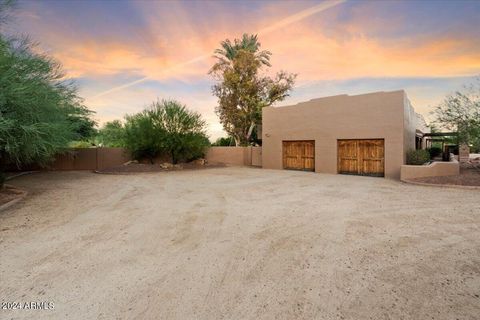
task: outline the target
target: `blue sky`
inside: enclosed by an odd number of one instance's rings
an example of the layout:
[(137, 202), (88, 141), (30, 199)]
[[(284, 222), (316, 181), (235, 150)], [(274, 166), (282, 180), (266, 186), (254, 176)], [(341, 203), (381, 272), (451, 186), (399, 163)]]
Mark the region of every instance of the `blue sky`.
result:
[(428, 117), (428, 112), (447, 94), (473, 81), (480, 73), (480, 1), (208, 1), (19, 1), (15, 18), (8, 26), (8, 31), (13, 34), (26, 33), (40, 43), (40, 49), (52, 55), (62, 63), (70, 78), (75, 79), (88, 107), (96, 111), (96, 118), (101, 122), (122, 118), (125, 114), (139, 111), (157, 98), (174, 98), (203, 114), (208, 123), (211, 139), (224, 135), (214, 111), (217, 102), (211, 94), (212, 80), (207, 73), (214, 60), (210, 57), (223, 39), (240, 37), (243, 32), (258, 33), (262, 47), (273, 52), (271, 73), (282, 70), (298, 74), (297, 84), (291, 96), (278, 105), (287, 105), (318, 97), (336, 94), (356, 94), (375, 91), (405, 89), (416, 110)]

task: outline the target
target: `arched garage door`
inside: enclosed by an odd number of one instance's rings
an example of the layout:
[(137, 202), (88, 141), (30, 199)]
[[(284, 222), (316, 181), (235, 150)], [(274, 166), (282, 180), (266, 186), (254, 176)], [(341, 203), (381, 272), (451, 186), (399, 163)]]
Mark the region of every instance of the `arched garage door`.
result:
[(384, 177), (384, 139), (352, 139), (350, 140), (338, 140), (337, 144), (338, 156), (338, 173), (345, 174), (376, 176)]

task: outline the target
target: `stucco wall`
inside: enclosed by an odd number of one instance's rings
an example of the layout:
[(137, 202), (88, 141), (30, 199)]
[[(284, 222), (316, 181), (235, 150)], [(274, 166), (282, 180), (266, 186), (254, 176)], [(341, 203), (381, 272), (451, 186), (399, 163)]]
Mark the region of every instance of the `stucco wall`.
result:
[(434, 162), (428, 165), (401, 165), (401, 180), (408, 180), (425, 177), (446, 176), (459, 175), (460, 171), (460, 167), (458, 161), (454, 160), (450, 162)]
[(97, 163), (97, 148), (78, 148), (69, 150), (70, 151), (66, 153), (57, 155), (53, 163), (49, 165), (49, 169), (54, 170), (95, 170)]
[[(65, 154), (57, 155), (55, 160), (49, 167), (50, 170), (99, 170), (120, 165), (132, 159), (124, 148), (76, 148)], [(213, 164), (218, 163), (241, 166), (262, 166), (261, 147), (210, 147), (205, 157), (208, 162)], [(159, 157), (155, 159), (155, 163), (169, 162), (171, 160), (167, 157)]]
[(292, 106), (282, 107), (269, 107), (263, 109), (263, 141), (262, 160), (264, 168), (277, 169), (282, 169), (282, 140), (315, 140), (315, 171), (325, 173), (337, 173), (337, 139), (385, 139), (385, 177), (396, 179), (400, 178), (400, 168), (404, 161), (405, 154), (404, 139), (404, 129), (405, 95), (403, 91), (381, 92), (352, 96), (344, 95), (315, 99)]
[(97, 170), (103, 169), (120, 165), (132, 159), (129, 153), (125, 149), (121, 148), (97, 148)]
[(54, 162), (48, 168), (52, 170), (99, 170), (123, 164), (131, 159), (127, 152), (122, 148), (78, 148), (74, 149), (71, 149), (68, 153), (57, 155)]
[[(58, 154), (55, 159), (46, 169), (51, 170), (100, 170), (111, 167), (118, 166), (132, 159), (128, 152), (123, 148), (77, 148), (69, 150), (66, 154)], [(208, 162), (213, 164), (218, 163), (241, 166), (262, 166), (262, 147), (210, 147), (205, 157)], [(167, 156), (160, 156), (154, 159), (154, 163), (170, 162), (172, 160)], [(35, 164), (27, 167), (21, 168), (21, 170), (44, 170)], [(8, 171), (14, 171), (19, 170), (17, 167), (11, 167)], [(145, 158), (145, 163), (150, 163)]]
[[(407, 150), (415, 149), (415, 139), (417, 131), (421, 133), (425, 133), (430, 132), (430, 129), (428, 128), (424, 119), (420, 114), (416, 113), (406, 95), (404, 97), (404, 162), (405, 164)], [(422, 146), (425, 147), (425, 143), (423, 140)]]
[(207, 162), (213, 164), (219, 163), (231, 165), (243, 166), (246, 160), (246, 155), (244, 147), (212, 147), (207, 151), (206, 158)]
[(261, 167), (262, 165), (262, 147), (250, 147), (251, 149), (251, 165)]
[(210, 147), (206, 155), (206, 159), (208, 163), (214, 164), (218, 163), (237, 166), (262, 166), (261, 147)]

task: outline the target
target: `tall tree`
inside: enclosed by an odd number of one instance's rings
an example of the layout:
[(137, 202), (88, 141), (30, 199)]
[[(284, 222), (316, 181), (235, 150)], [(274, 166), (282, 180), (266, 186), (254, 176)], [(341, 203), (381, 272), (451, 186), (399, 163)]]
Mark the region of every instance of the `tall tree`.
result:
[(262, 74), (262, 68), (270, 66), (269, 59), (271, 53), (267, 51), (259, 51), (260, 44), (257, 40), (257, 36), (244, 35), (241, 40), (235, 38), (233, 46), (231, 40), (226, 40), (221, 43), (222, 49), (215, 50), (217, 61), (209, 72), (217, 82), (212, 88), (212, 92), (218, 99), (218, 105), (215, 110), (226, 132), (235, 139), (236, 145), (246, 145), (252, 142), (256, 125), (261, 122), (262, 108), (271, 106), (276, 102), (284, 100), (292, 89), (296, 76), (282, 71), (272, 78)]
[(448, 130), (457, 131), (459, 142), (464, 143), (476, 143), (480, 138), (480, 77), (476, 82), (465, 87), (462, 90), (446, 96), (443, 102), (438, 105), (432, 112), (435, 122), (441, 127)]
[(271, 66), (270, 61), (271, 52), (267, 50), (260, 51), (261, 44), (258, 40), (258, 36), (256, 35), (243, 34), (242, 39), (234, 39), (233, 43), (228, 38), (220, 43), (221, 48), (215, 50), (214, 55), (218, 60), (217, 64), (231, 64), (236, 57), (239, 51), (242, 50), (250, 52), (255, 54), (255, 58), (263, 64), (267, 66)]

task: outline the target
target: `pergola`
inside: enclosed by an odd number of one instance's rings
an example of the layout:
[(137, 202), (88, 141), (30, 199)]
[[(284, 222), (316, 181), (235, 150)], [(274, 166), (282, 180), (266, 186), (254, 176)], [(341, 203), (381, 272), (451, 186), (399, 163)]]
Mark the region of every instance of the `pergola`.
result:
[[(457, 137), (459, 133), (455, 132), (435, 132), (433, 133), (427, 133), (423, 134), (424, 139), (425, 137), (425, 142), (426, 148), (431, 148), (433, 142), (438, 142), (442, 143), (442, 151), (444, 151), (445, 143), (445, 139), (448, 137)], [(458, 147), (458, 142), (456, 144)]]

